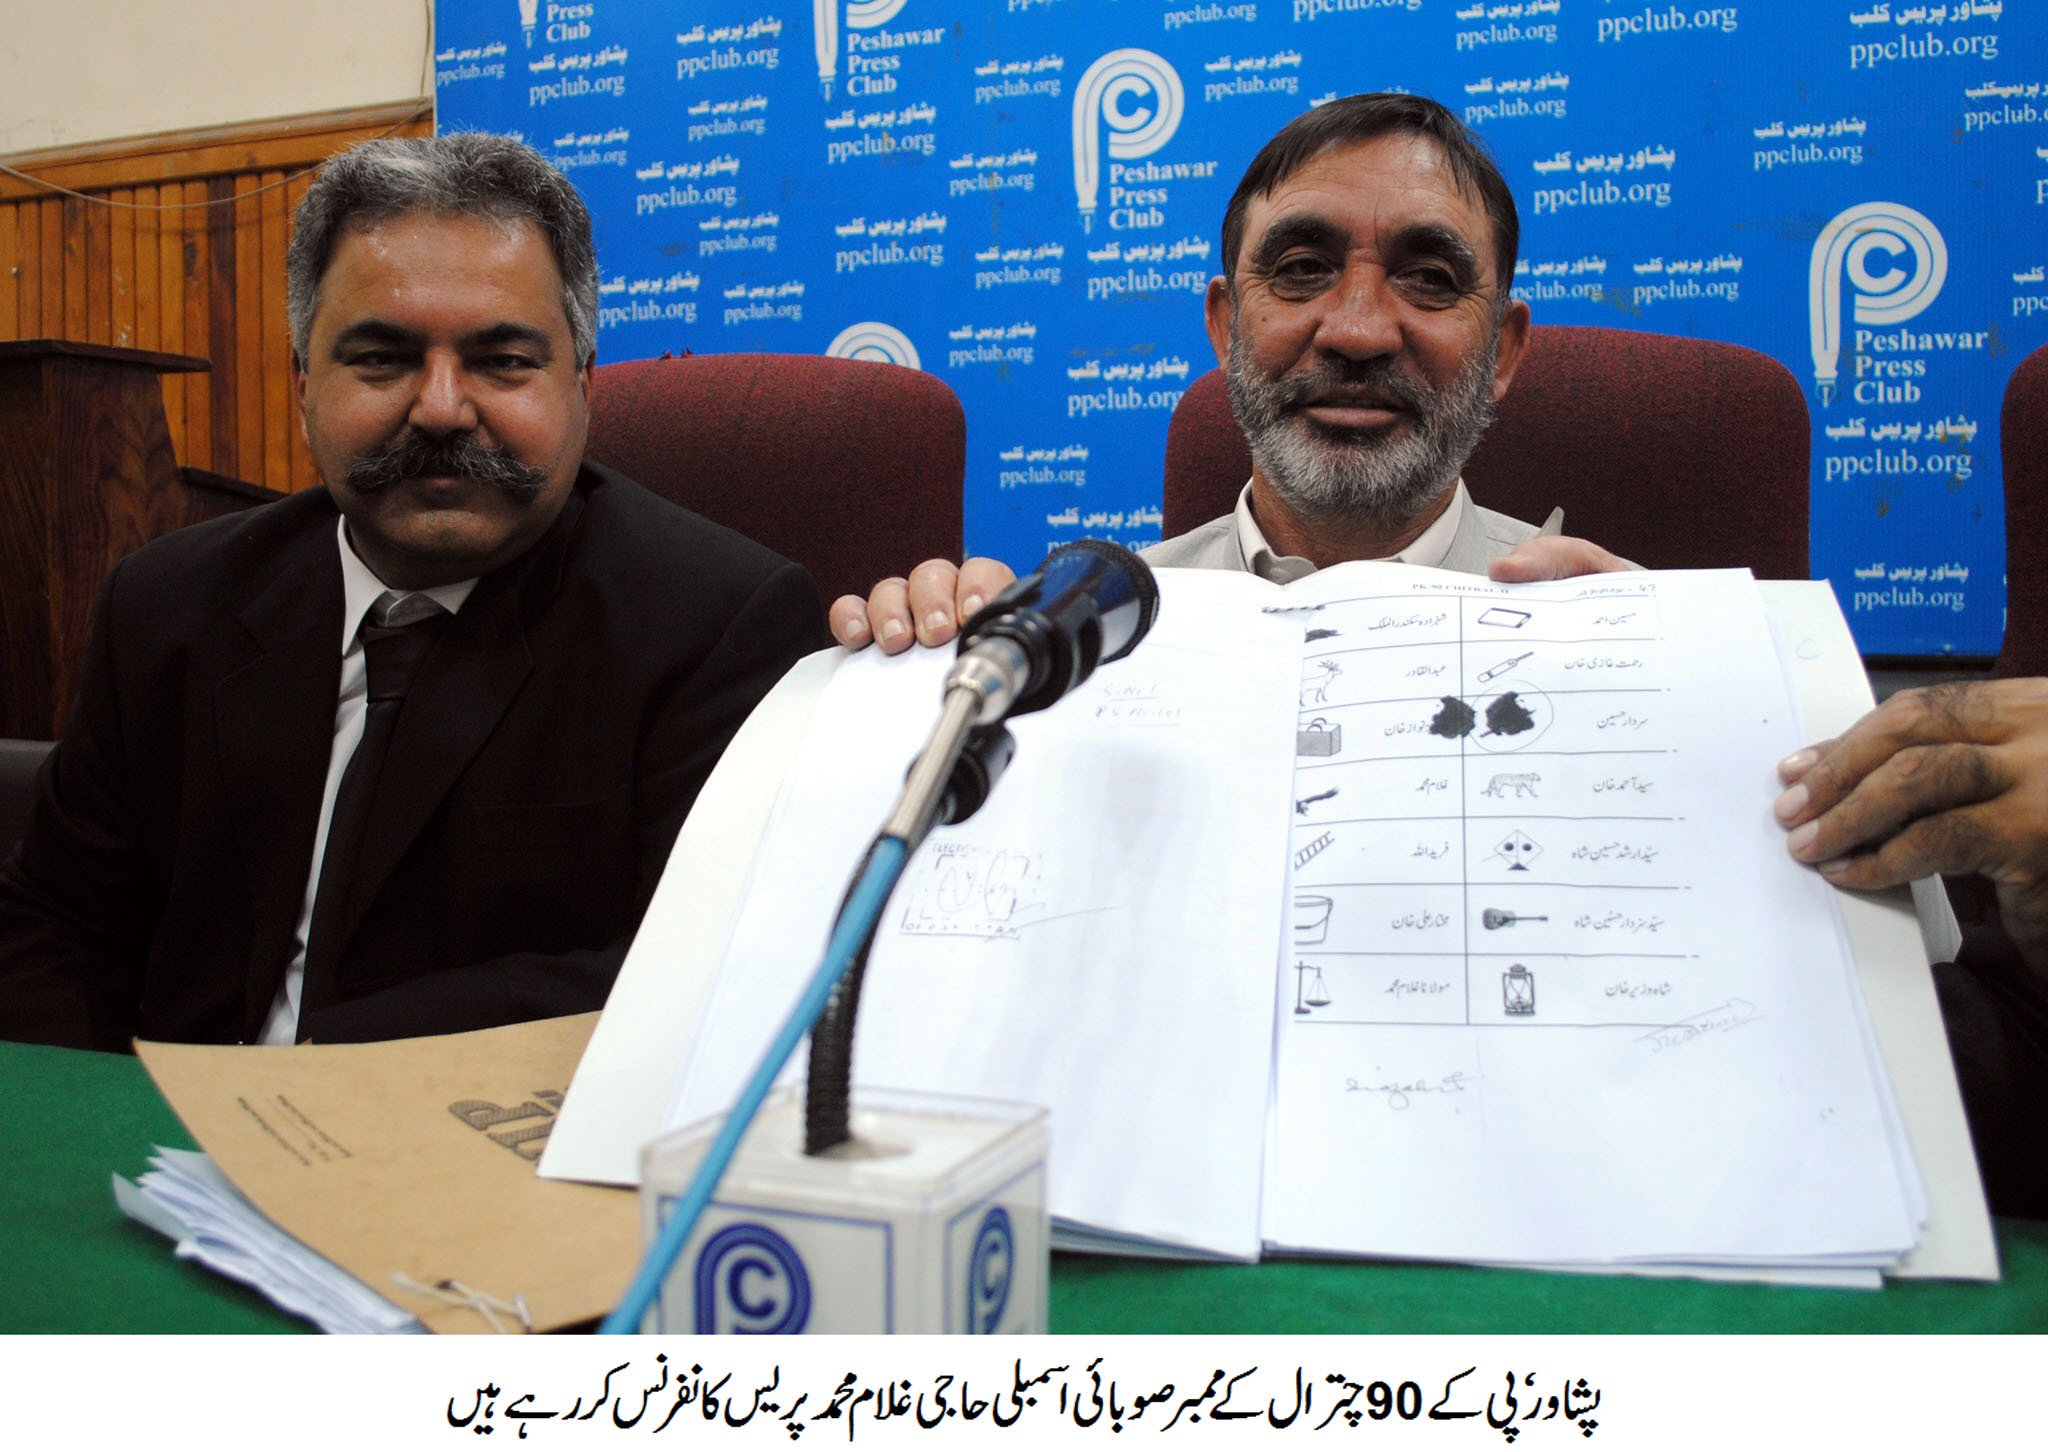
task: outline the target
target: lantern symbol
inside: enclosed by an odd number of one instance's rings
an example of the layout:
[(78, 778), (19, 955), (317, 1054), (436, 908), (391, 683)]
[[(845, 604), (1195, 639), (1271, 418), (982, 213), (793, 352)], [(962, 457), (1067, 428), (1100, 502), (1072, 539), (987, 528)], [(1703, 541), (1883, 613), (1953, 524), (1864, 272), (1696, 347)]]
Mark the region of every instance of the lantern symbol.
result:
[(1534, 976), (1524, 964), (1516, 963), (1502, 975), (1504, 1010), (1507, 1015), (1521, 1017), (1534, 1016), (1536, 1010)]

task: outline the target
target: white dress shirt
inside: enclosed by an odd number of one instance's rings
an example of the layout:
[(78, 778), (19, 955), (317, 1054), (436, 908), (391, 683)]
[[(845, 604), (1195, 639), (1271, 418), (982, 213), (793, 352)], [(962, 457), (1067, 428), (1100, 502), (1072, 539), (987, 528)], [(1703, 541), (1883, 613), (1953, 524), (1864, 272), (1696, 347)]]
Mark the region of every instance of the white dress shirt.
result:
[[(1249, 571), (1270, 582), (1283, 585), (1313, 573), (1317, 567), (1305, 557), (1277, 555), (1256, 522), (1250, 503), (1250, 481), (1241, 490), (1235, 509), (1235, 522), (1242, 556)], [(1447, 507), (1412, 543), (1390, 556), (1382, 557), (1387, 561), (1434, 568), (1441, 567), (1449, 553), (1469, 503), (1468, 491), (1460, 478)]]
[(418, 592), (391, 591), (357, 555), (348, 538), (345, 521), (337, 521), (337, 539), (344, 590), (344, 608), (339, 650), (340, 686), (328, 769), (317, 825), (308, 881), (296, 930), (294, 952), (259, 1038), (262, 1044), (287, 1046), (296, 1042), (310, 925), (336, 796), (346, 767), (362, 737), (367, 703), (367, 661), (357, 632), (374, 605), (387, 594), (395, 597), (391, 608), (403, 616), (402, 602), (415, 594), (424, 595), (451, 614), (457, 613), (478, 581), (474, 578)]

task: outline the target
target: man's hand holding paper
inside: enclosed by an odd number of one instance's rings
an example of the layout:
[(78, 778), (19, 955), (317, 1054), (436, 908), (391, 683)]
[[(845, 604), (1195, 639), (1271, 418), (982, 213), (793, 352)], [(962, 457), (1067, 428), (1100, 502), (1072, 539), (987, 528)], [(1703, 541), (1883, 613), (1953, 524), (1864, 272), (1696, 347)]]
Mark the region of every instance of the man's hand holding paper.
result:
[(1792, 854), (1841, 888), (1887, 888), (1937, 873), (1983, 873), (1996, 887), (2001, 919), (2014, 944), (2035, 970), (2048, 969), (2048, 681), (2026, 679), (1947, 684), (1899, 693), (1839, 736), (1788, 755), (1778, 770), (1787, 787), (1774, 805)]

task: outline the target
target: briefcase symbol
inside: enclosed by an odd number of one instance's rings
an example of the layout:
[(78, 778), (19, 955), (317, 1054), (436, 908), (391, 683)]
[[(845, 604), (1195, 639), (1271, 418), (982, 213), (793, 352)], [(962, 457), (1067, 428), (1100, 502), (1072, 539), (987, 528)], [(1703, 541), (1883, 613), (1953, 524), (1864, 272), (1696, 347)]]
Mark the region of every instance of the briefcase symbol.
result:
[(1297, 755), (1319, 757), (1336, 756), (1341, 750), (1341, 725), (1328, 723), (1325, 718), (1317, 717), (1297, 729)]

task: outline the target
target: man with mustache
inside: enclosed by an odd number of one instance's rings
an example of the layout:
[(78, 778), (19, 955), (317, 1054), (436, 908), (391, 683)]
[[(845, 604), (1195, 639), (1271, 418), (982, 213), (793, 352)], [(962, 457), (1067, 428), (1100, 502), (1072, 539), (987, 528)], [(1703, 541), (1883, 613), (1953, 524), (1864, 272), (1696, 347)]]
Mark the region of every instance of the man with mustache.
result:
[(100, 597), (78, 702), (42, 777), (27, 837), (0, 869), (0, 1036), (120, 1050), (134, 1038), (284, 1044), (451, 1032), (600, 1007), (696, 793), (734, 729), (791, 662), (820, 643), (815, 586), (801, 569), (583, 459), (595, 347), (597, 274), (588, 213), (567, 180), (530, 148), (497, 136), (371, 142), (329, 162), (299, 210), (287, 265), (293, 372), (305, 436), (325, 488), (156, 540), (115, 567)]
[[(1232, 408), (1251, 445), (1255, 468), (1234, 512), (1144, 552), (1153, 565), (1250, 570), (1280, 584), (1344, 560), (1394, 560), (1523, 582), (1625, 568), (1625, 562), (1589, 542), (1510, 519), (1471, 501), (1459, 472), (1506, 392), (1527, 339), (1530, 309), (1511, 295), (1519, 222), (1509, 187), (1474, 136), (1446, 109), (1427, 98), (1376, 92), (1325, 103), (1290, 122), (1254, 157), (1227, 206), (1222, 229), (1223, 275), (1211, 280), (1206, 298), (1206, 332), (1226, 372)], [(832, 606), (833, 634), (850, 647), (876, 639), (887, 652), (950, 640), (958, 622), (1010, 578), (1007, 567), (989, 559), (957, 567), (937, 561)]]

